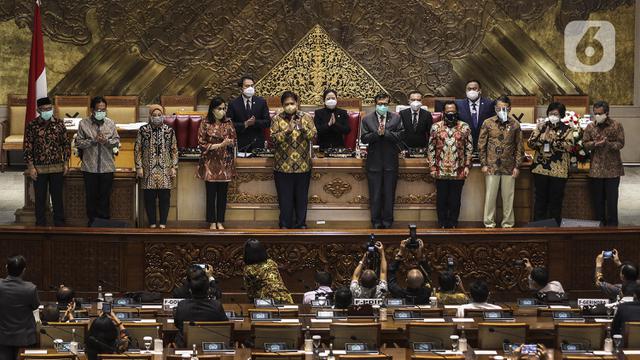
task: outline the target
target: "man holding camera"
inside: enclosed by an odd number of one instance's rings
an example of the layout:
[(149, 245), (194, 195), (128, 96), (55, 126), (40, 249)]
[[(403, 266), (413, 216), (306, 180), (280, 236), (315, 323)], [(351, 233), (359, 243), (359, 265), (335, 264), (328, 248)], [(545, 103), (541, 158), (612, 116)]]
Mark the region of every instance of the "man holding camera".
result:
[[(361, 298), (367, 299), (376, 298), (384, 298), (388, 290), (387, 283), (387, 264), (383, 244), (377, 240), (372, 250), (369, 245), (361, 260), (353, 273), (350, 288), (352, 294), (354, 299)], [(375, 265), (371, 263), (375, 260), (375, 255), (379, 255), (380, 259), (380, 275), (379, 280), (375, 270), (369, 269)], [(369, 267), (364, 271), (366, 261)]]
[[(636, 265), (630, 262), (621, 263), (618, 251), (614, 249), (610, 251), (604, 251), (597, 255), (595, 262), (595, 285), (607, 296), (612, 299), (620, 297), (627, 286), (632, 283), (637, 284), (638, 282), (638, 269)], [(605, 259), (611, 259), (616, 266), (618, 267), (621, 283), (614, 284), (604, 281), (604, 277), (602, 269), (603, 263)]]
[[(418, 305), (428, 304), (432, 289), (429, 279), (430, 269), (424, 253), (424, 242), (420, 239), (412, 238), (401, 241), (400, 248), (397, 253), (388, 270), (389, 280), (389, 291), (394, 298), (399, 298), (404, 299), (407, 304)], [(399, 268), (403, 263), (410, 269), (407, 273), (406, 282), (407, 288), (402, 288), (397, 281), (397, 272)]]
[(554, 302), (561, 301), (566, 299), (566, 294), (561, 283), (558, 281), (549, 281), (549, 274), (546, 268), (538, 266), (534, 268), (528, 258), (524, 258), (522, 261), (528, 274), (529, 289), (536, 291), (536, 295), (542, 302)]

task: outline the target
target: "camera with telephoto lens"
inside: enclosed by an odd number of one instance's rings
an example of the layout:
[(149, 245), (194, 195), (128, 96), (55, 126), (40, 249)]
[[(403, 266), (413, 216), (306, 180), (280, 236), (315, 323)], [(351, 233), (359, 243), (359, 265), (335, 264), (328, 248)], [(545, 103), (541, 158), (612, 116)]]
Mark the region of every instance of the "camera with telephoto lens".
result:
[(406, 248), (411, 250), (415, 250), (419, 248), (419, 245), (417, 237), (417, 226), (414, 224), (410, 224), (409, 227), (409, 232), (410, 236), (409, 237), (409, 241), (406, 245)]
[(367, 252), (371, 254), (375, 254), (376, 253), (375, 240), (375, 235), (372, 233), (368, 242), (367, 241), (366, 249), (367, 247)]
[(454, 258), (450, 256), (448, 257), (447, 258), (447, 271), (453, 272), (455, 268), (455, 265)]

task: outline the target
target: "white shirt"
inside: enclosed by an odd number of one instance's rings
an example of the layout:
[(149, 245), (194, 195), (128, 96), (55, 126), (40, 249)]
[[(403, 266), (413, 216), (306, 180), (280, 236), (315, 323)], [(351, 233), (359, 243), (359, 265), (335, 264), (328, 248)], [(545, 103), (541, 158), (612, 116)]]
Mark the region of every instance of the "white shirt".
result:
[(327, 286), (320, 286), (318, 289), (310, 291), (304, 293), (303, 302), (303, 304), (311, 304), (312, 301), (316, 299), (316, 296), (318, 293), (330, 295), (333, 292), (331, 288)]
[(465, 315), (465, 309), (476, 310), (495, 310), (502, 309), (502, 307), (498, 305), (485, 302), (482, 303), (472, 302), (471, 303), (465, 304), (458, 307), (457, 312), (457, 317), (462, 319)]
[(242, 97), (243, 99), (243, 106), (246, 108), (247, 101), (249, 101), (250, 107), (252, 110), (253, 103), (252, 98), (254, 97), (248, 97), (250, 98), (245, 97), (243, 93)]
[(478, 113), (478, 121), (479, 119), (481, 98), (479, 96), (477, 100), (476, 98), (476, 101), (471, 101), (470, 99), (466, 99), (468, 100), (470, 114), (472, 114), (474, 113), (473, 108), (473, 104), (476, 104), (476, 108), (475, 111), (477, 115)]

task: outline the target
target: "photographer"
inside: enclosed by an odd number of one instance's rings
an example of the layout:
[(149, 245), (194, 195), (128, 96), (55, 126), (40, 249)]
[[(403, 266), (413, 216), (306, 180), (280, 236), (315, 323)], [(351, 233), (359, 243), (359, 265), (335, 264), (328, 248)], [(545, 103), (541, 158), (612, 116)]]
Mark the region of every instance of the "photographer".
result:
[[(387, 264), (383, 246), (381, 242), (377, 241), (374, 246), (373, 251), (369, 251), (369, 247), (362, 257), (352, 276), (352, 280), (350, 285), (350, 289), (354, 299), (361, 298), (384, 298), (388, 290), (387, 287)], [(380, 258), (380, 276), (379, 280), (374, 270), (370, 269), (363, 270), (365, 261), (373, 262), (367, 257), (372, 257), (376, 254), (376, 250)], [(370, 267), (376, 265), (369, 263)]]
[(186, 276), (182, 286), (174, 288), (172, 292), (172, 297), (180, 299), (190, 299), (192, 296), (190, 289), (191, 282), (195, 279), (199, 279), (200, 277), (205, 276), (209, 279), (209, 297), (216, 299), (221, 299), (222, 294), (213, 275), (214, 271), (213, 267), (211, 265), (207, 264), (204, 269), (199, 265), (194, 264), (187, 269)]
[(564, 289), (559, 281), (549, 281), (549, 274), (545, 267), (533, 267), (529, 259), (527, 258), (522, 259), (522, 260), (528, 275), (529, 289), (536, 291), (536, 295), (542, 302), (552, 302), (564, 300), (566, 299), (566, 295)]
[[(612, 300), (621, 296), (624, 288), (633, 283), (637, 283), (638, 279), (638, 269), (636, 265), (630, 262), (620, 262), (619, 253), (615, 248), (611, 251), (604, 251), (597, 255), (595, 262), (595, 285), (607, 296)], [(621, 283), (614, 284), (604, 281), (602, 267), (605, 259), (611, 259), (618, 268)]]
[[(420, 305), (428, 304), (432, 289), (430, 282), (430, 269), (424, 253), (424, 244), (422, 240), (409, 238), (401, 241), (399, 249), (394, 259), (391, 263), (388, 270), (389, 280), (389, 291), (393, 297), (405, 299), (407, 304)], [(407, 273), (406, 283), (407, 287), (405, 288), (400, 287), (397, 281), (397, 272), (403, 263), (411, 268)]]
[(439, 283), (439, 289), (436, 293), (438, 304), (443, 305), (459, 305), (468, 303), (469, 300), (460, 277), (451, 270), (440, 272), (438, 279)]

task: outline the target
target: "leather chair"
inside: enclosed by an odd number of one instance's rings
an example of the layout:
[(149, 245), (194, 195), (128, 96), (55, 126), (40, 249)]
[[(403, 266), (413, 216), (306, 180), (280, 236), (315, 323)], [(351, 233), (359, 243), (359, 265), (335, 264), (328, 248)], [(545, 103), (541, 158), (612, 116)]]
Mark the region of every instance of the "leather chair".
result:
[(7, 166), (9, 163), (8, 156), (8, 152), (13, 151), (22, 151), (23, 149), (24, 134), (26, 110), (27, 99), (27, 95), (9, 95), (8, 100), (8, 119), (5, 123), (3, 134), (4, 138), (0, 150), (0, 160), (4, 165), (3, 159), (6, 160)]
[(433, 123), (434, 123), (438, 122), (442, 120), (442, 112), (432, 112)]
[(344, 136), (345, 147), (350, 149), (355, 150), (358, 143), (359, 132), (360, 124), (362, 116), (362, 113), (358, 112), (350, 112), (348, 115), (348, 121), (350, 128), (350, 132)]
[(175, 123), (176, 125), (175, 130), (176, 128), (176, 137), (177, 141), (178, 149), (184, 149), (188, 147), (189, 140), (190, 122), (190, 115), (177, 115)]
[(196, 103), (197, 101), (196, 96), (174, 95), (161, 95), (160, 103), (163, 107), (166, 115), (173, 115), (177, 114), (181, 112), (190, 111), (196, 111)]
[(194, 115), (190, 116), (189, 128), (188, 145), (189, 148), (197, 148), (198, 146), (198, 134), (200, 125), (202, 121), (202, 116), (197, 116)]
[(105, 96), (105, 100), (107, 101), (107, 116), (117, 124), (135, 123), (139, 121), (139, 96)]
[(55, 106), (54, 109), (55, 115), (60, 119), (67, 117), (73, 117), (76, 113), (79, 114), (75, 117), (82, 118), (88, 117), (91, 111), (90, 108), (90, 96), (68, 96), (56, 95), (54, 99)]

